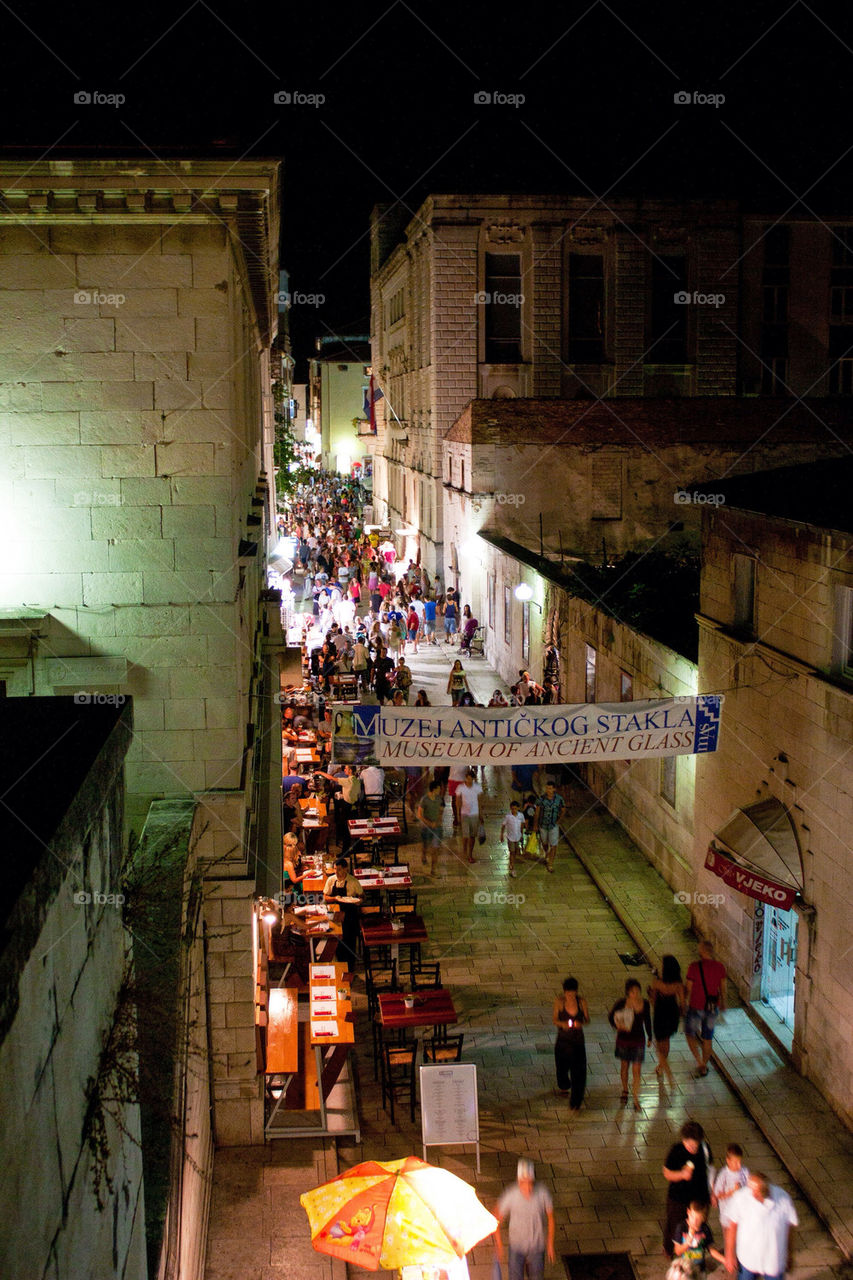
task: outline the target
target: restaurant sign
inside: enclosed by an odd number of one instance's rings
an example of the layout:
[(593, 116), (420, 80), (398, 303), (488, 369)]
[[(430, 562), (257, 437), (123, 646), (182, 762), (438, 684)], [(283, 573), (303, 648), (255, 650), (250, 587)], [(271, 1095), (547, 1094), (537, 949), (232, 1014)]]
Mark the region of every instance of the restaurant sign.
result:
[(333, 762), (356, 764), (374, 762), (384, 766), (448, 765), (470, 762), (474, 765), (508, 765), (550, 762), (593, 762), (604, 759), (637, 759), (712, 752), (717, 748), (722, 698), (718, 695), (699, 695), (637, 702), (491, 708), (360, 706), (336, 706), (333, 711)]
[(704, 866), (731, 887), (754, 899), (782, 910), (790, 910), (798, 890), (794, 887), (783, 885), (736, 863), (711, 845), (707, 852)]

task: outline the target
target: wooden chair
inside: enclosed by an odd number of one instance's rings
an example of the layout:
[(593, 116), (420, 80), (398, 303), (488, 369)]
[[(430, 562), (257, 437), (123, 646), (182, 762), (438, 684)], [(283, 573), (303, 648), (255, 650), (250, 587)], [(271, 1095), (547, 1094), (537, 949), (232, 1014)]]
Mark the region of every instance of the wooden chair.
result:
[(375, 843), (376, 854), (383, 864), (388, 865), (398, 864), (400, 860), (399, 853), (401, 842), (400, 837), (393, 835), (385, 835), (378, 838)]
[(410, 889), (395, 890), (389, 895), (392, 913), (403, 914), (409, 914), (416, 913), (417, 909), (417, 893)]
[(392, 963), (391, 944), (383, 944), (365, 947), (365, 970), (369, 977), (372, 970), (387, 970), (391, 968)]
[(386, 798), (384, 794), (380, 796), (363, 796), (362, 803), (365, 818), (373, 818), (385, 816), (386, 810)]
[(368, 1001), (368, 1014), (372, 1018), (378, 1014), (378, 995), (397, 991), (399, 989), (397, 967), (396, 961), (392, 961), (388, 969), (380, 969), (371, 967), (365, 974), (366, 989)]
[(411, 982), (413, 990), (422, 989), (437, 989), (441, 987), (440, 962), (411, 965)]
[[(450, 1036), (446, 1035), (446, 1028), (436, 1028), (435, 1034), (424, 1041), (423, 1046), (424, 1063), (438, 1063), (457, 1062), (461, 1061), (464, 1034)], [(440, 1034), (441, 1030), (445, 1034)]]
[(407, 835), (408, 831), (406, 807), (406, 775), (400, 778), (393, 774), (386, 777), (385, 792), (386, 808), (385, 812), (387, 816), (394, 816), (399, 820), (403, 834)]
[(396, 1095), (409, 1093), (410, 1119), (414, 1123), (416, 1102), (415, 1071), (418, 1048), (417, 1041), (401, 1045), (391, 1044), (383, 1040), (381, 1053), (382, 1075), (381, 1086), (383, 1107), (389, 1103), (391, 1123), (395, 1123), (394, 1106)]

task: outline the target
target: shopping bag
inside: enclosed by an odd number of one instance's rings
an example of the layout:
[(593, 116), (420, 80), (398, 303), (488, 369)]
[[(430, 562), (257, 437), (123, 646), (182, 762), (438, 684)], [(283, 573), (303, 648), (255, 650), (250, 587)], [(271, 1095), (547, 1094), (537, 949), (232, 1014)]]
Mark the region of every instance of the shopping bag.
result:
[(484, 824), (482, 821), (479, 823), (478, 834), (478, 840), (480, 844), (484, 844), (486, 841), (486, 829)]
[(525, 848), (525, 853), (529, 856), (538, 856), (540, 852), (540, 847), (537, 832), (531, 832), (528, 836)]

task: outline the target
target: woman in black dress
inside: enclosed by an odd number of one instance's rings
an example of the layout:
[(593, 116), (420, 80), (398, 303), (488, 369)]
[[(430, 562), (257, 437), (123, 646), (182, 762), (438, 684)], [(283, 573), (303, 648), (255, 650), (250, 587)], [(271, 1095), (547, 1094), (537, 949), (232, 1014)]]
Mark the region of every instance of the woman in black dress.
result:
[(664, 955), (660, 973), (656, 974), (648, 992), (653, 1008), (653, 1032), (658, 1058), (658, 1064), (655, 1069), (657, 1075), (674, 1087), (674, 1080), (669, 1061), (670, 1040), (677, 1030), (686, 1005), (686, 991), (677, 959), (671, 955)]
[(553, 1021), (558, 1030), (555, 1045), (555, 1059), (558, 1095), (570, 1097), (570, 1109), (575, 1112), (580, 1109), (585, 1092), (587, 1065), (583, 1025), (589, 1022), (589, 1013), (586, 1000), (578, 995), (578, 981), (571, 977), (564, 980), (562, 994), (554, 1000)]

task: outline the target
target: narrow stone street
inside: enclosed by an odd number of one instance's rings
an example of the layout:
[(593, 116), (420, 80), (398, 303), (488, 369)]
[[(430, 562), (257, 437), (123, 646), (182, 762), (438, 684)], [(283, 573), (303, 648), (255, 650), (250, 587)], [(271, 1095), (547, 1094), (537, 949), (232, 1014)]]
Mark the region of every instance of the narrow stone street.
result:
[[(748, 1168), (762, 1171), (794, 1196), (800, 1223), (793, 1280), (826, 1280), (841, 1273), (842, 1253), (795, 1185), (737, 1096), (715, 1067), (705, 1080), (692, 1079), (692, 1060), (681, 1032), (673, 1039), (671, 1059), (677, 1085), (671, 1093), (658, 1084), (651, 1052), (644, 1063), (640, 1113), (620, 1103), (619, 1075), (607, 1013), (632, 975), (646, 987), (652, 977), (649, 966), (626, 964), (638, 947), (571, 847), (607, 841), (612, 822), (594, 813), (580, 791), (572, 795), (554, 875), (548, 876), (542, 863), (521, 862), (516, 880), (508, 878), (506, 852), (497, 839), (510, 793), (510, 771), (488, 768), (483, 779), (487, 843), (476, 847), (476, 865), (460, 861), (448, 804), (438, 876), (423, 875), (415, 829), (410, 822), (407, 853), (430, 938), (422, 958), (441, 961), (442, 984), (451, 990), (465, 1038), (463, 1060), (478, 1066), (482, 1172), (476, 1178), (474, 1149), (430, 1148), (427, 1156), (472, 1182), (489, 1208), (514, 1176), (518, 1156), (530, 1157), (555, 1198), (557, 1263), (545, 1273), (563, 1275), (561, 1256), (581, 1252), (630, 1251), (641, 1280), (664, 1276), (661, 1223), (666, 1188), (660, 1168), (685, 1119), (703, 1124), (718, 1165), (729, 1142), (741, 1143)], [(217, 1151), (207, 1280), (273, 1280), (367, 1275), (307, 1251), (308, 1226), (298, 1195), (332, 1172), (333, 1159), (298, 1141), (273, 1143), (264, 1151)], [(390, 1159), (421, 1153), (420, 1115), (413, 1126), (402, 1104), (392, 1129), (373, 1078), (371, 1039), (362, 979), (355, 984), (361, 1143), (338, 1142), (340, 1169), (369, 1158)], [(552, 1002), (567, 975), (575, 975), (589, 1004), (592, 1024), (586, 1028), (589, 1075), (584, 1108), (575, 1116), (554, 1092)], [(433, 703), (443, 702), (451, 651), (440, 646), (407, 657), (414, 674), (413, 692), (424, 687)], [(686, 912), (674, 904), (668, 923), (658, 911), (651, 925), (685, 966), (693, 958), (694, 940), (686, 931)], [(481, 658), (464, 662), (474, 695), (484, 702), (502, 683)], [(853, 1161), (828, 1176), (850, 1223)], [(489, 1240), (468, 1255), (472, 1280), (490, 1280), (493, 1251)], [(769, 1075), (784, 1069), (769, 1046), (759, 1048)], [(727, 1015), (732, 1024), (756, 1034), (740, 1010)], [(643, 920), (643, 903), (631, 903)], [(715, 1210), (710, 1221), (719, 1235)]]

